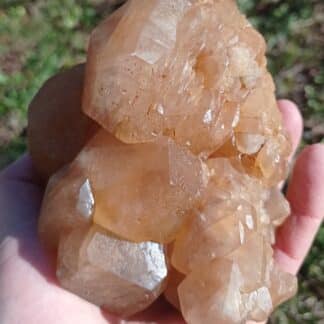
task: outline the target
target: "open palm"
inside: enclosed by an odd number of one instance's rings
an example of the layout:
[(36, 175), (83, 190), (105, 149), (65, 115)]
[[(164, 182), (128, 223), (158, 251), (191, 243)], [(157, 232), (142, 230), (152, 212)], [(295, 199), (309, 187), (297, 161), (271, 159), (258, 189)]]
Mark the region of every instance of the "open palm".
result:
[[(5, 324), (44, 324), (72, 324), (161, 323), (175, 324), (184, 322), (178, 313), (165, 303), (162, 298), (148, 310), (131, 320), (123, 320), (107, 313), (58, 286), (55, 275), (55, 256), (50, 256), (45, 253), (39, 243), (37, 235), (37, 219), (43, 194), (43, 189), (38, 180), (30, 158), (27, 154), (0, 174), (0, 323)], [(297, 272), (312, 242), (316, 232), (322, 220), (324, 207), (324, 145), (316, 144), (305, 149), (298, 158), (293, 171), (287, 197), (292, 207), (292, 214), (277, 232), (277, 242), (275, 248), (275, 258), (282, 269), (292, 273)], [(295, 150), (299, 143), (302, 130), (302, 121), (299, 113), (295, 105), (288, 101), (282, 100), (279, 104), (287, 131), (291, 138)]]

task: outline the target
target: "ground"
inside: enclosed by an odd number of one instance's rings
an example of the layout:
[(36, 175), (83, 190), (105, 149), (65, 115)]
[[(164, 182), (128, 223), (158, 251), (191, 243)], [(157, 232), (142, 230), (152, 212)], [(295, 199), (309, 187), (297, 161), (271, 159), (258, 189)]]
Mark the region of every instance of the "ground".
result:
[[(7, 0), (0, 0), (0, 169), (19, 156), (26, 149), (26, 114), (29, 102), (37, 90), (45, 80), (58, 71), (84, 61), (89, 32), (101, 18), (112, 10), (112, 4), (119, 1), (87, 0), (35, 0), (31, 1)], [(305, 126), (302, 146), (312, 143), (324, 141), (324, 3), (320, 0), (238, 0), (239, 4), (251, 21), (265, 35), (268, 45), (269, 68), (275, 77), (278, 97), (292, 99), (299, 105), (305, 121)], [(322, 226), (299, 276), (299, 291), (298, 296), (278, 309), (271, 318), (270, 323), (324, 323), (324, 226)]]

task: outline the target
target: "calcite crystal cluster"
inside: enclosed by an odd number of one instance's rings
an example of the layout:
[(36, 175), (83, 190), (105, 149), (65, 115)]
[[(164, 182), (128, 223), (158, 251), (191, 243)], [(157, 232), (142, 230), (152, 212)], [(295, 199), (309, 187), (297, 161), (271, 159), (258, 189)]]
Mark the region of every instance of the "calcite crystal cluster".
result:
[(273, 309), (296, 292), (296, 277), (281, 271), (274, 261), (272, 246), (275, 241), (275, 228), (281, 225), (290, 212), (288, 204), (277, 185), (286, 177), (290, 145), (282, 128), (281, 117), (276, 105), (273, 81), (266, 68), (265, 45), (262, 37), (238, 10), (234, 0), (131, 0), (96, 28), (91, 37), (85, 75), (81, 66), (69, 72), (69, 78), (62, 75), (46, 83), (48, 102), (43, 88), (30, 106), (29, 140), (30, 150), (36, 166), (44, 177), (50, 176), (39, 220), (39, 232), (44, 245), (58, 252), (57, 275), (62, 286), (93, 303), (121, 316), (130, 316), (145, 309), (163, 294), (170, 303), (181, 311), (186, 322), (193, 324), (244, 323), (249, 320), (265, 321)]

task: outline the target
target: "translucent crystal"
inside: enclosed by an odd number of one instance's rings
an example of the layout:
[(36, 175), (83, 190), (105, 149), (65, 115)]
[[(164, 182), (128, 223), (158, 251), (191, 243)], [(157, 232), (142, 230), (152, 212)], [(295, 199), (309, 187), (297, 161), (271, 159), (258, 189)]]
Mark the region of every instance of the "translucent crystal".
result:
[[(50, 231), (54, 235), (55, 229), (74, 222), (76, 227), (80, 219), (89, 219), (89, 205), (93, 200), (94, 206), (92, 216), (93, 222), (122, 237), (138, 242), (149, 240), (165, 243), (171, 241), (175, 236), (180, 227), (186, 219), (187, 211), (192, 208), (200, 196), (205, 186), (206, 176), (202, 161), (193, 155), (185, 148), (180, 148), (171, 139), (163, 138), (151, 143), (132, 145), (125, 144), (115, 139), (105, 131), (101, 131), (88, 143), (70, 166), (66, 172), (53, 178), (50, 183), (44, 199), (42, 214), (40, 220), (40, 232)], [(80, 212), (80, 208), (86, 208), (87, 218)], [(57, 207), (61, 204), (65, 205), (58, 214)], [(51, 240), (50, 236), (44, 240)], [(89, 191), (91, 187), (91, 197)], [(68, 210), (68, 216), (65, 215)]]
[(184, 317), (188, 323), (218, 323), (222, 324), (233, 323), (241, 323), (244, 310), (240, 290), (240, 286), (242, 281), (242, 277), (238, 267), (234, 262), (223, 259), (217, 259), (210, 263), (208, 267), (203, 267), (190, 273), (180, 285), (178, 289), (179, 293), (181, 308)]
[(259, 224), (262, 220), (258, 216), (258, 205), (262, 206), (262, 187), (260, 181), (239, 172), (231, 165), (230, 160), (222, 158), (217, 158), (208, 160), (208, 165), (210, 169), (210, 180), (207, 188), (202, 198), (201, 206), (194, 211), (189, 222), (188, 221), (179, 233), (175, 242), (172, 257), (172, 263), (178, 270), (184, 273), (188, 273), (196, 266), (207, 263), (217, 257), (221, 257), (240, 247), (243, 244), (258, 230)]
[[(259, 239), (255, 237), (242, 249), (224, 258), (217, 258), (212, 261), (205, 267), (198, 267), (188, 275), (180, 284), (178, 288), (181, 309), (185, 319), (189, 323), (204, 323), (208, 324), (219, 323), (244, 323), (248, 320), (265, 321), (275, 306), (295, 294), (297, 285), (296, 281), (296, 277), (281, 271), (278, 267), (274, 266), (271, 259), (270, 245), (264, 251), (263, 244), (258, 247)], [(248, 258), (255, 261), (252, 264), (247, 261)], [(259, 255), (259, 250), (263, 252)], [(268, 253), (264, 253), (267, 249)]]
[(143, 310), (155, 300), (162, 292), (165, 286), (168, 271), (163, 246), (152, 242), (134, 243), (122, 240), (113, 236), (97, 226), (76, 229), (63, 236), (59, 244), (57, 275), (63, 287), (72, 291), (87, 300), (99, 306), (106, 308), (111, 312), (128, 316)]
[(39, 222), (40, 238), (49, 249), (58, 250), (57, 275), (62, 286), (95, 304), (121, 316), (129, 316), (146, 308), (162, 294), (180, 312), (188, 324), (238, 324), (251, 320), (264, 322), (275, 307), (292, 296), (296, 290), (296, 277), (281, 271), (274, 261), (272, 247), (275, 242), (275, 229), (290, 215), (290, 206), (277, 185), (286, 178), (290, 144), (282, 127), (281, 116), (276, 104), (274, 83), (266, 69), (265, 44), (262, 37), (239, 12), (234, 0), (129, 0), (126, 4), (99, 25), (91, 35), (84, 82), (82, 66), (48, 81), (31, 104), (29, 126), (29, 143), (31, 154), (37, 168), (46, 178), (58, 170), (49, 180), (42, 206)]
[(56, 249), (59, 243), (60, 237), (63, 233), (69, 232), (73, 229), (87, 225), (91, 225), (94, 208), (94, 198), (92, 188), (89, 179), (76, 170), (66, 167), (52, 177), (48, 183), (43, 202), (39, 222), (38, 230), (42, 240), (48, 249)]
[(151, 142), (157, 134), (170, 136), (178, 143), (183, 144), (190, 143), (190, 149), (195, 153), (210, 153), (218, 147), (230, 136), (239, 107), (251, 90), (256, 87), (265, 68), (265, 45), (263, 39), (239, 12), (234, 1), (205, 1), (183, 0), (171, 1), (159, 0), (147, 1), (131, 0), (115, 33), (107, 40), (109, 29), (105, 30), (105, 22), (94, 31), (88, 58), (88, 73), (86, 79), (83, 108), (87, 114), (120, 139), (128, 143)]

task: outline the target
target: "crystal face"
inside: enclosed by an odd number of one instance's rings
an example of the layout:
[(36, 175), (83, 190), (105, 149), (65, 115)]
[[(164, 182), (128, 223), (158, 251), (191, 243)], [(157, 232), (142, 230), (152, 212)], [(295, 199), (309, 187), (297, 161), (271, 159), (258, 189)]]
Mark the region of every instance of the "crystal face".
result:
[[(52, 225), (51, 222), (59, 220), (59, 225), (66, 226), (70, 221), (88, 220), (92, 210), (92, 217), (94, 223), (103, 227), (126, 239), (137, 242), (153, 240), (157, 242), (166, 243), (174, 240), (177, 232), (186, 219), (188, 211), (194, 206), (205, 186), (206, 170), (202, 161), (185, 148), (178, 147), (171, 139), (162, 138), (155, 142), (142, 144), (128, 145), (117, 140), (102, 130), (95, 135), (87, 144), (82, 151), (70, 165), (67, 171), (54, 177), (55, 184), (50, 181), (41, 216), (41, 227), (42, 232), (50, 231), (54, 234), (54, 229), (58, 224)], [(59, 203), (66, 200), (72, 205), (67, 215), (60, 217), (60, 213), (56, 210)], [(92, 201), (96, 202), (95, 206), (91, 208)], [(58, 213), (54, 220), (53, 213)]]
[[(84, 298), (101, 306), (108, 308), (111, 312), (127, 316), (139, 312), (152, 303), (163, 290), (168, 272), (163, 246), (157, 243), (148, 242), (136, 243), (125, 241), (113, 236), (96, 226), (85, 228), (79, 228), (62, 237), (59, 246), (58, 257), (59, 261), (57, 275), (63, 286)], [(98, 292), (94, 297), (94, 290)]]
[(262, 37), (238, 11), (235, 0), (129, 0), (126, 4), (100, 24), (91, 35), (85, 74), (82, 66), (54, 78), (41, 89), (31, 104), (29, 118), (29, 146), (36, 168), (48, 181), (39, 221), (39, 233), (44, 246), (57, 253), (57, 276), (62, 286), (83, 298), (120, 316), (130, 316), (147, 308), (161, 295), (180, 312), (188, 324), (243, 323), (249, 320), (264, 321), (276, 306), (294, 295), (297, 286), (296, 277), (283, 271), (274, 263), (272, 246), (275, 242), (275, 231), (289, 215), (290, 207), (277, 185), (286, 178), (290, 144), (284, 132), (274, 93), (275, 89), (271, 76), (266, 69), (265, 44)]

